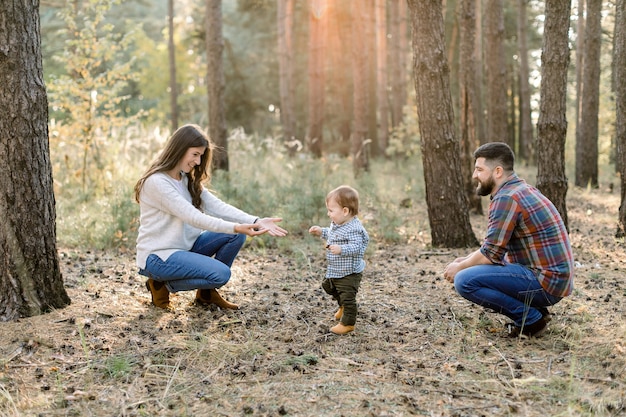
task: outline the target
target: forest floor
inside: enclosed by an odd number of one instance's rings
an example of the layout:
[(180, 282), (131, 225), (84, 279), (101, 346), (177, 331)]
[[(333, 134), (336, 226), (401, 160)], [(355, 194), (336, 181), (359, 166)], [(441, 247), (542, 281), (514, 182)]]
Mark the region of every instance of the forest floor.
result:
[[(355, 332), (340, 337), (329, 333), (336, 306), (319, 287), (325, 266), (323, 251), (244, 248), (234, 265), (232, 281), (220, 291), (226, 298), (242, 306), (235, 312), (194, 306), (192, 291), (173, 296), (175, 312), (166, 312), (152, 307), (142, 277), (137, 274), (132, 251), (111, 252), (60, 250), (62, 269), (71, 305), (44, 315), (0, 324), (0, 415), (7, 416), (422, 416), (613, 416), (626, 414), (626, 275), (625, 243), (614, 238), (620, 196), (607, 190), (568, 190), (569, 223), (576, 260), (576, 291), (551, 309), (553, 318), (546, 333), (538, 339), (509, 339), (504, 331), (506, 318), (462, 300), (442, 277), (443, 266), (470, 249), (432, 249), (424, 236), (413, 237), (409, 243), (389, 246), (372, 241), (366, 257), (368, 264), (358, 297), (360, 308)], [(485, 217), (471, 217), (478, 239), (482, 236)], [(413, 207), (406, 214), (426, 219), (425, 208)]]

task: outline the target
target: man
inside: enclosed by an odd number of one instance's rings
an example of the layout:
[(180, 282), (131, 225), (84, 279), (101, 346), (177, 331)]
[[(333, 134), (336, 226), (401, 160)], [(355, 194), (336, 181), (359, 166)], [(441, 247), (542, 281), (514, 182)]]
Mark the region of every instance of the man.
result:
[(478, 183), (477, 194), (483, 196), (490, 195), (487, 236), (478, 250), (447, 265), (444, 271), (444, 278), (453, 283), (457, 292), (468, 300), (507, 316), (514, 321), (509, 334), (515, 337), (521, 335), (538, 337), (545, 331), (549, 317), (547, 307), (555, 304), (573, 291), (573, 257), (568, 234), (561, 217), (553, 204), (535, 188), (529, 185), (514, 172), (514, 154), (510, 147), (503, 143), (494, 142), (482, 145), (474, 152), (475, 166), (473, 177)]

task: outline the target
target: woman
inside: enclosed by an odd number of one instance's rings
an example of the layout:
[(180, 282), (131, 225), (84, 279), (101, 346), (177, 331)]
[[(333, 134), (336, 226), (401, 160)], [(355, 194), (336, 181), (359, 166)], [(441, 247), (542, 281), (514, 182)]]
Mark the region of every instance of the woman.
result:
[(136, 184), (134, 191), (136, 200), (140, 205), (140, 224), (137, 241), (137, 264), (141, 274), (148, 277), (146, 287), (151, 292), (153, 305), (165, 309), (171, 309), (168, 293), (196, 289), (196, 301), (202, 305), (214, 304), (222, 308), (237, 309), (237, 305), (224, 300), (216, 290), (228, 282), (231, 275), (230, 267), (247, 237), (268, 233), (273, 236), (285, 236), (288, 232), (277, 225), (281, 218), (258, 218), (222, 201), (205, 189), (202, 182), (209, 181), (213, 147), (207, 135), (196, 125), (185, 125), (175, 131), (158, 157)]

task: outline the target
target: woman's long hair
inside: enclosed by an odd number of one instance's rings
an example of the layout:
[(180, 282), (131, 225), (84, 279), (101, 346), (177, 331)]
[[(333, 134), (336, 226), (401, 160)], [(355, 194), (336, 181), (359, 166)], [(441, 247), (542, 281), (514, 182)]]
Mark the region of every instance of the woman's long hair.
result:
[(139, 202), (140, 193), (147, 178), (153, 174), (159, 172), (166, 172), (175, 168), (178, 163), (185, 155), (188, 149), (194, 147), (205, 147), (206, 149), (201, 158), (200, 164), (194, 167), (189, 173), (188, 188), (192, 198), (192, 203), (196, 208), (201, 209), (201, 201), (202, 183), (210, 181), (210, 175), (213, 149), (213, 145), (208, 137), (199, 126), (192, 124), (187, 124), (177, 129), (168, 140), (165, 147), (160, 154), (136, 184), (134, 188), (135, 201)]

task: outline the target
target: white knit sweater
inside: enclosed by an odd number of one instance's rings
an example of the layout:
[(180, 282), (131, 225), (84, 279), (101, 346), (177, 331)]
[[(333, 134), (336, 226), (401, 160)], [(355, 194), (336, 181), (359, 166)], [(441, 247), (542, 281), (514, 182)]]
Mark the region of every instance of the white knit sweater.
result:
[(191, 196), (187, 188), (187, 177), (183, 172), (181, 181), (177, 181), (165, 173), (155, 173), (147, 178), (144, 183), (139, 197), (140, 203), (140, 224), (137, 241), (137, 267), (145, 268), (147, 258), (151, 254), (155, 254), (165, 261), (172, 253), (182, 250), (190, 250), (198, 237), (204, 230), (225, 233), (235, 233), (234, 228), (237, 223), (252, 223), (258, 218), (222, 201), (204, 188), (201, 195), (204, 213), (193, 206)]

